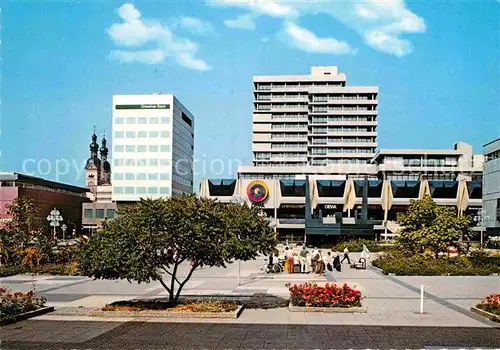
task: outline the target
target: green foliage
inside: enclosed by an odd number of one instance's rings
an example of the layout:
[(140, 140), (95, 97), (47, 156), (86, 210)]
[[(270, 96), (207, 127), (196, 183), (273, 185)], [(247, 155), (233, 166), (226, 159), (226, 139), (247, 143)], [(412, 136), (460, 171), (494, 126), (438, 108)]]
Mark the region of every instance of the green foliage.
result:
[(420, 255), (407, 256), (405, 253), (398, 251), (392, 251), (379, 255), (371, 264), (383, 270), (383, 273), (387, 274), (391, 273), (396, 275), (421, 276), (432, 276), (451, 275), (456, 276), (479, 275), (488, 275), (500, 272), (500, 259), (496, 260), (479, 260), (479, 258), (469, 258), (462, 256), (438, 259), (430, 258)]
[(364, 243), (370, 252), (378, 252), (386, 250), (386, 247), (382, 246), (378, 244), (373, 240), (361, 239), (357, 239), (355, 240), (345, 241), (337, 243), (332, 249), (332, 251), (341, 252), (346, 248), (351, 252), (362, 252), (362, 246)]
[[(83, 248), (80, 258), (80, 266), (85, 275), (100, 279), (126, 279), (130, 281), (144, 282), (159, 281), (169, 294), (170, 301), (177, 301), (182, 289), (196, 268), (204, 266), (223, 266), (236, 259), (247, 260), (256, 258), (259, 253), (268, 254), (274, 249), (276, 243), (274, 232), (270, 229), (268, 220), (258, 217), (258, 211), (245, 205), (235, 204), (223, 204), (212, 200), (191, 195), (181, 195), (167, 199), (143, 200), (137, 204), (126, 208), (115, 219), (106, 221), (100, 231), (90, 238)], [(178, 278), (178, 271), (180, 264), (191, 262), (184, 281)], [(169, 285), (164, 280), (164, 275), (171, 276)]]
[(412, 254), (422, 253), (427, 248), (431, 250), (437, 258), (439, 252), (445, 252), (449, 246), (454, 245), (461, 247), (457, 244), (460, 239), (467, 240), (472, 237), (472, 232), (470, 228), (472, 221), (470, 217), (458, 216), (454, 208), (446, 206), (438, 206), (429, 196), (425, 196), (422, 200), (412, 200), (409, 211), (397, 214), (397, 222), (402, 227), (396, 240), (396, 247), (407, 253)]
[(45, 298), (35, 298), (34, 291), (30, 291), (27, 293), (17, 292), (13, 293), (6, 289), (0, 287), (0, 319), (6, 318), (26, 312), (36, 310), (40, 308), (45, 306), (46, 300)]
[(23, 248), (30, 243), (32, 239), (43, 234), (43, 222), (40, 216), (39, 210), (34, 201), (31, 197), (27, 197), (19, 196), (9, 205), (8, 210), (9, 214), (12, 215), (12, 220), (8, 223), (7, 228), (13, 242), (14, 240), (20, 248)]

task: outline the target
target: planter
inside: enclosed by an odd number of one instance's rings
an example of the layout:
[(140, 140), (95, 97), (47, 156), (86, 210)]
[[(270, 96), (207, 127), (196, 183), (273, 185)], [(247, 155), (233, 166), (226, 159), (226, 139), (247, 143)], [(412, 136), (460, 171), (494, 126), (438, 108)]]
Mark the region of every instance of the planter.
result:
[(0, 326), (4, 326), (9, 324), (28, 319), (34, 317), (38, 316), (54, 311), (54, 306), (49, 306), (51, 307), (45, 307), (35, 310), (15, 315), (5, 318), (0, 320)]
[(104, 311), (100, 309), (95, 309), (89, 312), (89, 316), (104, 317), (130, 317), (153, 318), (203, 318), (226, 319), (237, 319), (245, 306), (241, 305), (235, 311), (227, 312), (177, 312), (165, 310), (154, 310), (132, 311)]
[(473, 306), (469, 309), (473, 312), (480, 315), (485, 317), (495, 322), (500, 322), (500, 315), (494, 314), (476, 307), (477, 306)]
[(367, 308), (362, 306), (360, 307), (346, 307), (348, 308), (340, 307), (313, 307), (299, 306), (295, 306), (290, 303), (288, 309), (292, 312), (306, 312), (329, 313), (367, 313)]

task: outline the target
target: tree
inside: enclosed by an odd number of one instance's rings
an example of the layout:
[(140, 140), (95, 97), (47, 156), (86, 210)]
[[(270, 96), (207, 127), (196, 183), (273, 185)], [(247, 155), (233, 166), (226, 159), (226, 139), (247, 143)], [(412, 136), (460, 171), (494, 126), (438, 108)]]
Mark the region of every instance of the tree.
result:
[(420, 200), (412, 200), (408, 211), (403, 213), (398, 213), (397, 221), (401, 227), (396, 243), (396, 247), (400, 248), (408, 253), (414, 254), (421, 253), (428, 247), (437, 257), (439, 252), (447, 251), (448, 246), (455, 244), (461, 239), (470, 239), (472, 235), (470, 228), (472, 221), (470, 217), (458, 216), (456, 211), (453, 207), (437, 206), (430, 196), (426, 196)]
[[(273, 250), (276, 244), (274, 233), (269, 226), (269, 222), (258, 216), (258, 211), (245, 205), (235, 204), (223, 204), (210, 199), (198, 198), (193, 195), (181, 195), (167, 199), (143, 200), (137, 204), (126, 208), (114, 219), (105, 222), (101, 230), (91, 237), (83, 247), (80, 258), (81, 269), (87, 276), (99, 279), (125, 279), (129, 281), (144, 282), (159, 281), (168, 293), (170, 302), (176, 303), (184, 286), (191, 277), (196, 268), (204, 266), (224, 267), (235, 259), (247, 260), (256, 258), (259, 253), (268, 254)], [(179, 269), (188, 269), (184, 279), (180, 278)]]
[(13, 217), (7, 226), (7, 231), (9, 232), (11, 241), (15, 242), (18, 247), (23, 248), (31, 242), (33, 238), (43, 235), (43, 222), (40, 216), (39, 210), (34, 201), (31, 197), (22, 197), (20, 196), (15, 199), (12, 202), (8, 207), (8, 213)]

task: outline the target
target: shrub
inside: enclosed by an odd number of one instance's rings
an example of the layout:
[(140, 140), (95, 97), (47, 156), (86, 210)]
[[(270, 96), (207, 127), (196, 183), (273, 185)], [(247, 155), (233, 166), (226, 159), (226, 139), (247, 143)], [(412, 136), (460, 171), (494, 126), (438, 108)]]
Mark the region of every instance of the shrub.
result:
[(0, 277), (4, 277), (13, 276), (23, 272), (23, 269), (18, 266), (12, 265), (8, 265), (10, 266), (2, 266), (0, 269)]
[(289, 288), (291, 301), (293, 306), (320, 307), (341, 307), (343, 308), (361, 306), (361, 301), (362, 299), (361, 292), (351, 288), (346, 284), (340, 286), (333, 284), (331, 285), (327, 283), (324, 287), (319, 286), (313, 283), (307, 283), (303, 284), (290, 286), (290, 284), (285, 285)]
[(47, 264), (28, 270), (27, 272), (38, 274), (57, 275), (62, 275), (77, 276), (81, 274), (79, 267), (78, 262), (71, 262), (73, 263), (59, 264)]
[(341, 252), (346, 248), (351, 252), (362, 252), (362, 246), (364, 243), (370, 252), (378, 252), (386, 250), (386, 247), (378, 244), (374, 240), (359, 239), (354, 240), (346, 241), (337, 243), (332, 249), (332, 251), (336, 251)]
[(392, 273), (396, 275), (410, 275), (430, 276), (451, 275), (456, 276), (479, 275), (489, 275), (500, 272), (500, 268), (499, 259), (493, 258), (468, 258), (464, 256), (452, 257), (433, 258), (422, 255), (417, 255), (409, 256), (397, 251), (392, 251), (380, 255), (372, 261), (372, 265), (382, 269), (384, 274)]
[(30, 311), (36, 310), (40, 308), (45, 306), (46, 298), (39, 298), (35, 297), (33, 290), (27, 293), (17, 292), (13, 293), (6, 289), (0, 287), (0, 319), (6, 318), (15, 315)]
[(492, 294), (488, 296), (483, 300), (476, 307), (488, 312), (498, 315), (500, 315), (500, 293), (498, 294)]

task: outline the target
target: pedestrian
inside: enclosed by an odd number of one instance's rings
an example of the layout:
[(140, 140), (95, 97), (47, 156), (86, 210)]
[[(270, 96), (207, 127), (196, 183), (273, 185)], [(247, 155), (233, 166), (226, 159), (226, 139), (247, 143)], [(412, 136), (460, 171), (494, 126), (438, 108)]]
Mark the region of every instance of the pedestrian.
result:
[(321, 275), (325, 274), (324, 273), (324, 266), (322, 250), (319, 250), (318, 254), (318, 258), (316, 262), (316, 274)]
[(338, 253), (336, 253), (336, 255), (333, 261), (333, 268), (337, 270), (339, 273), (341, 270), (341, 266), (340, 257)]
[(299, 260), (301, 267), (301, 273), (306, 273), (307, 265), (307, 259), (308, 253), (307, 249), (305, 245), (303, 245), (299, 255)]
[(328, 251), (327, 256), (326, 254), (324, 258), (323, 257), (323, 261), (327, 270), (331, 272), (332, 271), (333, 271), (332, 263), (333, 257), (332, 259), (331, 251)]
[(341, 262), (342, 263), (347, 259), (348, 264), (351, 264), (349, 256), (349, 251), (347, 247), (347, 245), (344, 250), (344, 256)]
[(316, 272), (316, 265), (319, 258), (319, 252), (317, 248), (315, 247), (311, 255), (311, 272), (314, 273)]
[(285, 271), (288, 273), (292, 273), (293, 269), (293, 251), (287, 247), (285, 249)]

